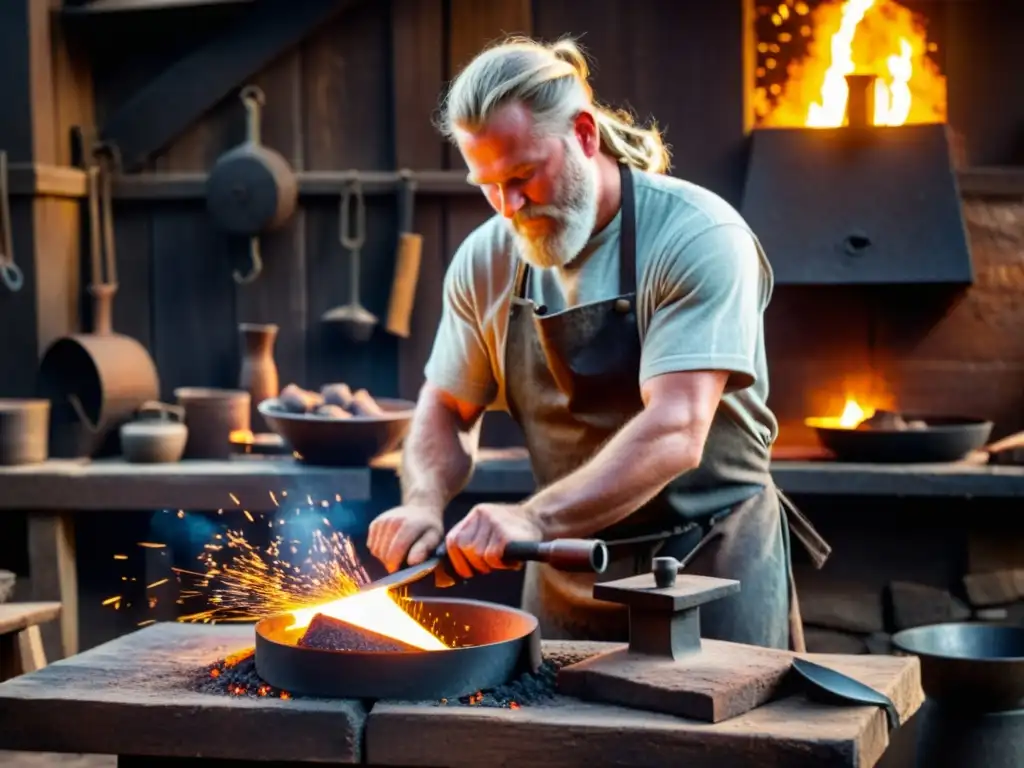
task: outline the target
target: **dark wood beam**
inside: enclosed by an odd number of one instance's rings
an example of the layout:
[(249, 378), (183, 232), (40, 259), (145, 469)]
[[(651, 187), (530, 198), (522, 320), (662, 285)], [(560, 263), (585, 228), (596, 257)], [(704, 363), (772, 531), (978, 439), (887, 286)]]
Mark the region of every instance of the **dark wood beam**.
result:
[(112, 115), (100, 131), (100, 139), (118, 146), (125, 170), (136, 170), (154, 153), (161, 149), (248, 78), (258, 72), (291, 47), (299, 43), (315, 29), (362, 0), (289, 0), (283, 9), (280, 0), (261, 0), (232, 27), (171, 66), (137, 93)]
[[(4, 119), (0, 121), (0, 148), (8, 153), (13, 198), (10, 203), (14, 260), (23, 273), (24, 283), (17, 293), (1, 288), (0, 326), (9, 330), (0, 346), (6, 374), (0, 382), (0, 396), (24, 396), (33, 394), (39, 356), (50, 342), (77, 329), (78, 257), (79, 241), (77, 189), (61, 187), (66, 194), (40, 194), (40, 187), (55, 187), (59, 182), (41, 169), (58, 167), (67, 160), (64, 150), (69, 142), (68, 123), (90, 118), (82, 114), (82, 104), (91, 100), (87, 79), (54, 20), (50, 0), (11, 0), (0, 3), (0, 67), (5, 75), (0, 81), (0, 102), (5, 105)], [(74, 188), (74, 177), (61, 178)]]
[(958, 174), (960, 189), (962, 195), (1004, 197), (1024, 197), (1024, 167), (989, 166), (961, 169)]

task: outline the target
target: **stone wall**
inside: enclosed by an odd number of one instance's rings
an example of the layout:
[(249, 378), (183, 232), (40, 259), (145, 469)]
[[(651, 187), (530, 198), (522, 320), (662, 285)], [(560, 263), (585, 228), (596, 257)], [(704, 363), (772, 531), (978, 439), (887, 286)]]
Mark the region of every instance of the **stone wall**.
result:
[(890, 638), (896, 632), (918, 626), (953, 621), (1003, 622), (1024, 626), (1024, 523), (1016, 502), (991, 500), (857, 499), (817, 499), (799, 503), (833, 547), (833, 556), (820, 572), (798, 562), (795, 568), (808, 648), (812, 651), (838, 653), (890, 653)]
[(969, 197), (964, 200), (964, 214), (973, 254), (976, 282), (966, 289), (926, 286), (838, 286), (822, 287), (778, 286), (766, 317), (766, 339), (771, 377), (771, 404), (781, 422), (780, 446), (815, 446), (815, 435), (802, 422), (807, 415), (838, 415), (847, 394), (872, 400), (881, 407), (895, 407), (905, 411), (983, 417), (995, 421), (994, 438), (1024, 430), (1024, 203), (1024, 199)]

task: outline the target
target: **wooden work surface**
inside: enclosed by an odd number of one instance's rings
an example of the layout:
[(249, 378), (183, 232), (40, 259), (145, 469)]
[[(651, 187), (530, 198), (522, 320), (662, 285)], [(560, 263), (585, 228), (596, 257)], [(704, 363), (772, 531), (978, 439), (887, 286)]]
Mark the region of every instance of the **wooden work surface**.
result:
[[(884, 712), (874, 707), (835, 707), (812, 703), (801, 696), (780, 700), (716, 725), (559, 697), (552, 703), (511, 710), (378, 701), (368, 715), (361, 703), (337, 700), (239, 698), (189, 692), (184, 685), (190, 671), (252, 644), (252, 627), (159, 623), (0, 686), (0, 749), (34, 751), (261, 760), (364, 762), (375, 765), (471, 767), (483, 764), (558, 765), (733, 766), (873, 766), (888, 745)], [(891, 695), (904, 723), (922, 702), (918, 659), (875, 656), (812, 656), (808, 657), (845, 672)], [(617, 647), (609, 644), (545, 643), (546, 649), (583, 656)]]
[[(778, 486), (788, 494), (797, 495), (943, 497), (980, 497), (1001, 498), (1024, 497), (1024, 466), (982, 466), (975, 461), (932, 464), (874, 464), (838, 462), (829, 460), (798, 460), (777, 458), (772, 461), (771, 472)], [(483, 449), (474, 474), (463, 492), (485, 496), (498, 494), (529, 495), (535, 490), (535, 483), (524, 449)], [(382, 468), (397, 468), (398, 456), (393, 454), (379, 460), (374, 466)]]
[(224, 461), (189, 460), (163, 464), (132, 464), (119, 459), (85, 460), (51, 460), (39, 465), (0, 468), (0, 508), (32, 510), (147, 510), (162, 509), (211, 510), (240, 507), (253, 512), (274, 511), (283, 500), (282, 492), (305, 503), (310, 496), (314, 503), (339, 497), (352, 501), (364, 501), (370, 498), (370, 470), (360, 468), (311, 467), (292, 460), (255, 457), (240, 457)]
[(61, 613), (61, 604), (57, 602), (14, 602), (0, 604), (0, 634), (14, 633), (24, 629), (58, 619)]
[[(282, 458), (242, 457), (226, 461), (184, 461), (172, 464), (138, 465), (114, 459), (92, 461), (52, 460), (39, 465), (0, 468), (0, 509), (45, 510), (120, 510), (161, 509), (210, 510), (240, 506), (251, 511), (273, 511), (282, 501), (282, 492), (301, 499), (367, 501), (370, 497), (371, 469), (317, 467)], [(777, 484), (788, 493), (798, 495), (1024, 497), (1024, 466), (980, 466), (968, 463), (902, 465), (860, 464), (817, 461), (774, 460), (771, 468)], [(529, 495), (536, 485), (522, 449), (485, 449), (464, 492), (477, 495)], [(373, 469), (390, 473), (398, 466), (398, 456), (393, 453), (373, 463)]]

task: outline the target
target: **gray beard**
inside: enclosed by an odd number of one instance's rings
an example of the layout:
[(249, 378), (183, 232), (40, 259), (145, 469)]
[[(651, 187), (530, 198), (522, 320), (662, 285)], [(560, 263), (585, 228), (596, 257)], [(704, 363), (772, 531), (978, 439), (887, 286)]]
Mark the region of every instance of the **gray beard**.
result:
[(544, 215), (555, 221), (556, 229), (553, 233), (533, 238), (527, 237), (516, 228), (515, 220), (509, 221), (521, 258), (532, 266), (541, 269), (564, 266), (573, 261), (582, 251), (592, 236), (597, 217), (598, 199), (598, 187), (596, 167), (590, 164), (578, 144), (570, 140), (565, 142), (566, 150), (566, 165), (557, 202), (553, 205), (528, 207), (516, 215), (527, 217)]

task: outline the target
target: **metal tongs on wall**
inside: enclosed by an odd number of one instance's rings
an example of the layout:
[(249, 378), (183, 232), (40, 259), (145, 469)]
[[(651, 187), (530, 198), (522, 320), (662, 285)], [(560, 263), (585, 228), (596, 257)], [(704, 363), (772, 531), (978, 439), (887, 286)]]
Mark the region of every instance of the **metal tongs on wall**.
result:
[(11, 215), (10, 210), (8, 163), (6, 151), (0, 149), (0, 279), (8, 290), (14, 293), (20, 291), (24, 282), (24, 277), (22, 272), (15, 262), (14, 257)]

